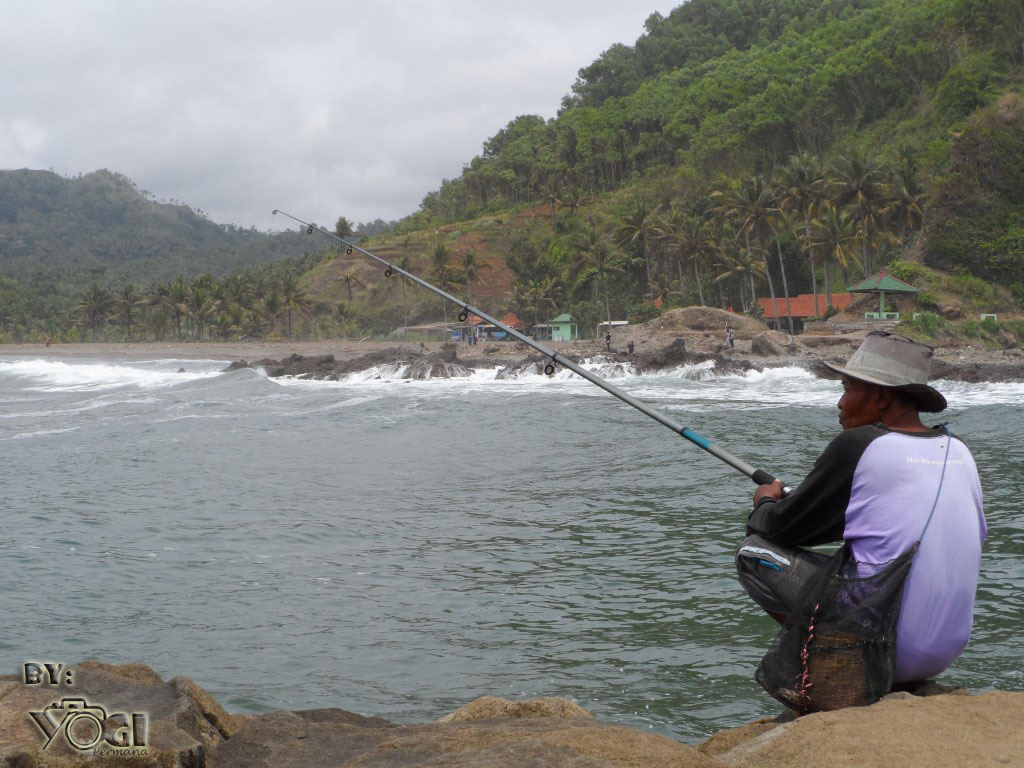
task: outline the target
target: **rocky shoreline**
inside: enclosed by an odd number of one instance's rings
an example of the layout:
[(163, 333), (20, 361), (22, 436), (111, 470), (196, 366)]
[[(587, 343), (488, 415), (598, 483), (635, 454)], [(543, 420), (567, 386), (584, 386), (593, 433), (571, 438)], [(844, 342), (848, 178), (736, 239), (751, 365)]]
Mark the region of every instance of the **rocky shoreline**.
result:
[(869, 707), (814, 714), (784, 722), (769, 717), (716, 733), (699, 745), (687, 745), (656, 734), (600, 722), (570, 700), (547, 698), (513, 701), (485, 695), (432, 723), (400, 724), (335, 708), (253, 714), (229, 714), (212, 696), (186, 677), (164, 680), (142, 663), (114, 665), (90, 661), (61, 670), (52, 684), (47, 673), (0, 676), (0, 764), (10, 768), (84, 768), (88, 766), (136, 766), (140, 768), (258, 768), (433, 767), (516, 768), (523, 765), (556, 768), (830, 768), (880, 766), (915, 768), (968, 765), (974, 767), (1018, 765), (1024, 750), (1024, 692), (990, 692), (973, 695), (964, 690), (933, 689), (927, 697), (898, 692)]
[[(416, 342), (331, 340), (309, 341), (252, 340), (238, 341), (55, 344), (48, 348), (38, 343), (0, 344), (0, 355), (41, 358), (91, 360), (235, 360), (231, 368), (261, 367), (270, 375), (333, 379), (379, 367), (391, 367), (390, 376), (410, 378), (465, 376), (480, 368), (504, 370), (503, 376), (512, 377), (524, 372), (541, 373), (550, 360), (518, 341), (482, 342), (476, 346)], [(634, 372), (651, 372), (713, 360), (713, 373), (725, 374), (785, 366), (801, 366), (821, 376), (830, 375), (820, 362), (844, 363), (865, 337), (867, 328), (843, 334), (842, 327), (795, 336), (771, 331), (758, 320), (706, 306), (669, 310), (649, 323), (613, 328), (610, 351), (601, 341), (543, 342), (546, 347), (574, 361), (600, 358)], [(1010, 332), (1003, 332), (1000, 349), (953, 340), (936, 347), (931, 378), (971, 382), (1024, 381), (1024, 351)], [(725, 350), (723, 340), (726, 323), (736, 331), (735, 348)]]
[[(272, 378), (285, 376), (336, 381), (356, 373), (380, 368), (379, 377), (417, 380), (466, 377), (481, 369), (496, 369), (497, 380), (531, 374), (541, 374), (552, 360), (518, 342), (512, 351), (486, 345), (481, 356), (473, 348), (449, 343), (435, 348), (404, 346), (372, 351), (354, 358), (338, 360), (333, 354), (317, 355), (294, 354), (279, 359), (239, 360), (230, 364), (225, 371), (260, 367)], [(793, 337), (767, 330), (750, 340), (748, 349), (708, 350), (704, 339), (677, 335), (661, 345), (649, 345), (634, 354), (596, 349), (572, 349), (558, 353), (575, 363), (597, 360), (620, 366), (623, 371), (644, 374), (712, 361), (712, 374), (726, 375), (776, 367), (801, 366), (821, 378), (837, 378), (822, 363), (844, 363), (863, 339), (863, 334), (823, 337)], [(982, 359), (962, 355), (944, 359), (938, 356), (933, 362), (932, 378), (976, 383), (1024, 381), (1024, 358), (1015, 355), (1002, 360)]]

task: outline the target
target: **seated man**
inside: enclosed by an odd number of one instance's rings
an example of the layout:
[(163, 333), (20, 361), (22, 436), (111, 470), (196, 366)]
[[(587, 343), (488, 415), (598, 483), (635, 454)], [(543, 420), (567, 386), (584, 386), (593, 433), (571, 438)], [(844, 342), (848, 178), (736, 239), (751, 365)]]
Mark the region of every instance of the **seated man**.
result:
[(903, 336), (872, 331), (844, 367), (825, 365), (842, 375), (843, 394), (837, 406), (843, 431), (828, 445), (803, 483), (783, 499), (781, 483), (758, 486), (747, 526), (747, 537), (736, 552), (739, 579), (751, 598), (780, 623), (794, 612), (800, 587), (821, 568), (830, 556), (799, 548), (846, 540), (857, 563), (877, 566), (891, 561), (921, 540), (906, 581), (897, 628), (894, 685), (932, 678), (947, 669), (966, 647), (971, 633), (974, 600), (980, 568), (980, 550), (986, 534), (979, 477), (971, 454), (961, 440), (922, 424), (918, 412), (941, 412), (946, 406), (945, 398), (927, 383), (933, 349)]

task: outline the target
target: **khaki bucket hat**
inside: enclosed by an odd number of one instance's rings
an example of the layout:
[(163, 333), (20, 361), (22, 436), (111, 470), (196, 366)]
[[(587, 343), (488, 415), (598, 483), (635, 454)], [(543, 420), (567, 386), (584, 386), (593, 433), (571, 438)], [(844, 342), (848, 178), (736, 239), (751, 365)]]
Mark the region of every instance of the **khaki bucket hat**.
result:
[(922, 411), (939, 412), (947, 408), (947, 402), (943, 395), (928, 384), (933, 348), (904, 336), (883, 331), (871, 331), (844, 367), (823, 363), (827, 368), (840, 374), (872, 384), (888, 387), (910, 394), (917, 400)]

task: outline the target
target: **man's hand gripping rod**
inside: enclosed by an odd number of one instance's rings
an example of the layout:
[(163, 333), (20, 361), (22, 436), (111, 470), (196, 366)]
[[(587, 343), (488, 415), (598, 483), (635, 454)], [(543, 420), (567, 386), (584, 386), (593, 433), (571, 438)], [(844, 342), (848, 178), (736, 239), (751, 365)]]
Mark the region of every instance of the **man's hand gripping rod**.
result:
[[(706, 438), (683, 426), (584, 368), (498, 320), (401, 268), (319, 226), (302, 220), (283, 211), (274, 209), (273, 214), (280, 214), (306, 227), (307, 235), (317, 231), (345, 245), (349, 254), (355, 250), (384, 266), (386, 278), (397, 273), (463, 309), (458, 318), (463, 322), (472, 314), (492, 324), (547, 357), (552, 361), (545, 366), (545, 374), (554, 374), (555, 364), (565, 367), (643, 413), (752, 479), (757, 484), (771, 484), (777, 479), (765, 470), (757, 469), (728, 451), (713, 444)], [(784, 486), (782, 495), (787, 495), (792, 489)]]

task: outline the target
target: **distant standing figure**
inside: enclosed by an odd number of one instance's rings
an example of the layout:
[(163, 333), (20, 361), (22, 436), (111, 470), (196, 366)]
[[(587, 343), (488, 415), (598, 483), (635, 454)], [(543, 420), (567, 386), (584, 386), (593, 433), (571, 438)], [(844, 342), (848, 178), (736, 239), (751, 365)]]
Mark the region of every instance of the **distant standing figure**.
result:
[(634, 351), (634, 343), (633, 341), (629, 341), (627, 347), (629, 355), (633, 355)]
[(610, 345), (611, 343), (611, 337), (610, 332), (606, 334), (605, 338), (606, 344), (606, 348), (610, 353), (611, 349)]
[(729, 326), (727, 326), (726, 333), (726, 343), (729, 348), (734, 348), (734, 343), (735, 333), (733, 329)]
[(45, 345), (48, 349), (51, 345), (51, 338), (48, 336), (46, 336), (44, 341)]

